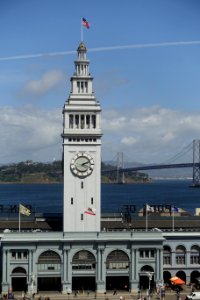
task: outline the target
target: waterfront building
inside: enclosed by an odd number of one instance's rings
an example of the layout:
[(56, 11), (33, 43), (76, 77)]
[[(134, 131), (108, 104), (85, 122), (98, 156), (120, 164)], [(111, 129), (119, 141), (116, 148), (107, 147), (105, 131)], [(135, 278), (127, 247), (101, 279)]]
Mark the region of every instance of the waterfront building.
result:
[[(196, 219), (195, 226), (191, 227), (191, 231), (186, 231), (186, 226), (180, 231), (169, 230), (169, 222), (162, 225), (162, 230), (151, 227), (145, 229), (145, 217), (139, 217), (135, 222), (127, 223), (118, 216), (115, 220), (107, 219), (101, 219), (100, 175), (101, 155), (101, 110), (99, 102), (96, 100), (93, 89), (93, 79), (90, 74), (85, 45), (81, 42), (77, 50), (77, 57), (74, 74), (71, 78), (71, 90), (68, 100), (64, 103), (63, 114), (63, 151), (64, 157), (63, 228), (57, 227), (58, 223), (40, 216), (23, 223), (22, 232), (17, 232), (16, 221), (4, 222), (6, 230), (0, 234), (1, 244), (1, 282), (2, 292), (6, 293), (11, 289), (15, 291), (27, 291), (32, 294), (41, 291), (56, 290), (65, 293), (69, 293), (73, 290), (94, 290), (99, 293), (103, 293), (108, 290), (126, 290), (130, 292), (162, 286), (164, 282), (169, 282), (170, 277), (177, 275), (187, 282), (195, 282), (200, 275), (199, 271), (200, 263), (200, 232), (199, 219)], [(153, 224), (159, 225), (158, 217)], [(187, 219), (182, 223), (187, 225)], [(0, 225), (2, 229), (3, 220)]]

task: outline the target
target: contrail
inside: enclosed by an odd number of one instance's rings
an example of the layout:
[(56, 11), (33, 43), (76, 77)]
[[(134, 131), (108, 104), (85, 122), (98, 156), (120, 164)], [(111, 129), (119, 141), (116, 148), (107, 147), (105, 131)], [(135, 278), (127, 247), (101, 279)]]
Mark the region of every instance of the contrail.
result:
[[(172, 46), (191, 45), (200, 45), (200, 41), (196, 40), (198, 41), (189, 41), (169, 42), (156, 43), (136, 44), (128, 45), (110, 46), (94, 48), (89, 48), (88, 51), (91, 52), (97, 52), (108, 51), (117, 50), (143, 48), (165, 47)], [(16, 56), (0, 57), (0, 61), (18, 60), (34, 58), (57, 56), (68, 55), (76, 53), (76, 51), (63, 51), (61, 52), (54, 52), (35, 54), (20, 55)]]

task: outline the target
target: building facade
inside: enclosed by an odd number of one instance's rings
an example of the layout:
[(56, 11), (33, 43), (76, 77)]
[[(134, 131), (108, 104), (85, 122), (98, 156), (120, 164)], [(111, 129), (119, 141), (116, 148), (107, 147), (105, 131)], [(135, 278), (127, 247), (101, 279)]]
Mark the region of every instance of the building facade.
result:
[(86, 57), (86, 46), (81, 42), (78, 48), (74, 74), (71, 78), (71, 90), (68, 100), (64, 103), (63, 114), (63, 146), (64, 162), (63, 231), (57, 232), (17, 232), (11, 231), (0, 234), (1, 246), (1, 284), (2, 292), (6, 293), (11, 289), (15, 291), (27, 291), (31, 293), (53, 290), (68, 293), (74, 290), (93, 290), (99, 293), (116, 289), (120, 290), (135, 291), (162, 286), (164, 282), (169, 283), (170, 277), (177, 275), (188, 283), (195, 282), (200, 275), (199, 271), (200, 265), (200, 232), (182, 232), (140, 231), (124, 229), (119, 231), (100, 231), (101, 204), (100, 195), (101, 138), (101, 110), (99, 102), (95, 98), (92, 85), (93, 81), (89, 71), (89, 62)]

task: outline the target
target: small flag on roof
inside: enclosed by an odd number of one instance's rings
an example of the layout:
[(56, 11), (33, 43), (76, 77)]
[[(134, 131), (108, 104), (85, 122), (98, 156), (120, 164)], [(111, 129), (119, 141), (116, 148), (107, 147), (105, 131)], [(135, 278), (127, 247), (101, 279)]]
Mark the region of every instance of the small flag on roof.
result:
[(178, 207), (174, 206), (172, 206), (172, 212), (179, 212), (180, 209)]
[(90, 23), (84, 18), (82, 18), (82, 25), (88, 29), (90, 28)]
[(19, 204), (19, 213), (24, 215), (29, 216), (31, 213), (30, 209), (29, 209), (23, 205), (21, 204)]
[(154, 207), (150, 206), (151, 205), (146, 204), (146, 211), (149, 212), (154, 212)]

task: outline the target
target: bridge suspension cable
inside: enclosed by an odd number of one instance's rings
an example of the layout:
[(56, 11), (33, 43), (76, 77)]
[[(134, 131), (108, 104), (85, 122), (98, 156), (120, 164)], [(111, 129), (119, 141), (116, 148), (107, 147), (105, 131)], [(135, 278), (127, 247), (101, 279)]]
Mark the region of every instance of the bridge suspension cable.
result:
[(186, 146), (179, 152), (170, 158), (162, 162), (162, 164), (166, 164), (171, 163), (179, 159), (191, 151), (192, 151), (193, 147), (193, 142), (192, 142)]

